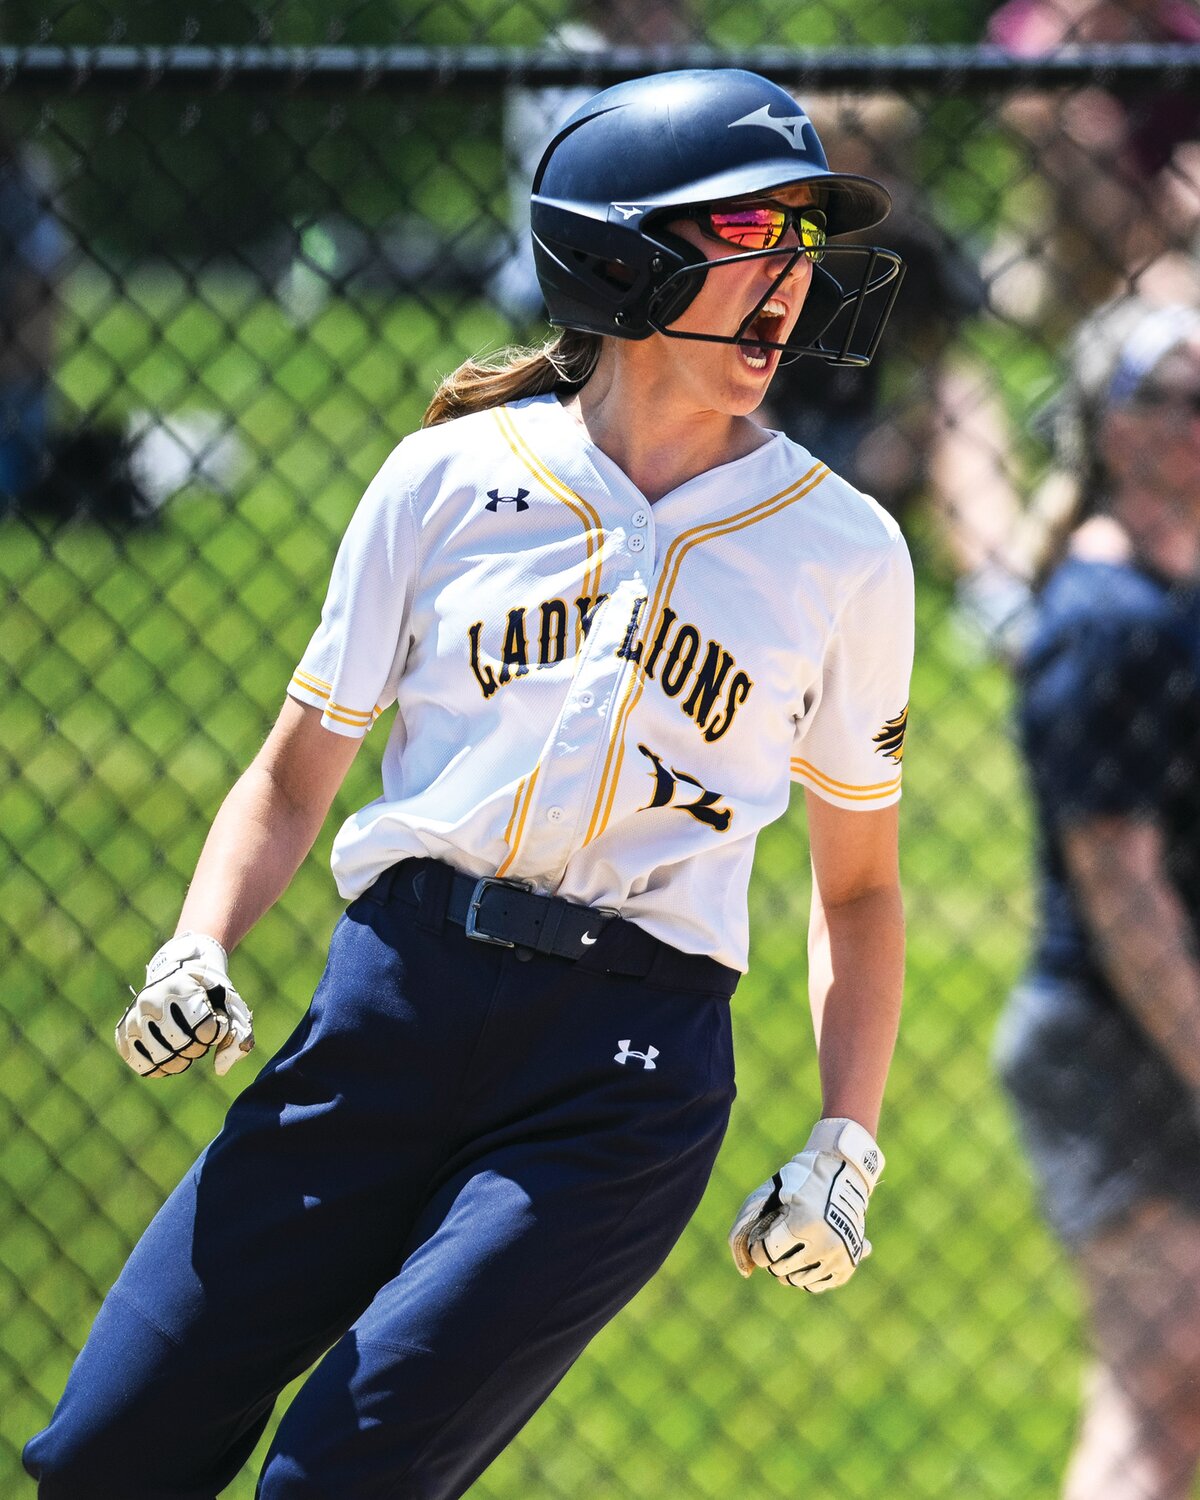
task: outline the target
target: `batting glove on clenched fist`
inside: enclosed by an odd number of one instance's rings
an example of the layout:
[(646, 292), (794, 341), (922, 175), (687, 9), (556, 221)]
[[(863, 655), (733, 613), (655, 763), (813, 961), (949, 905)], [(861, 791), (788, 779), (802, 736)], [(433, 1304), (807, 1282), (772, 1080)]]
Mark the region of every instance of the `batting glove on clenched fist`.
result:
[(817, 1294), (842, 1285), (872, 1248), (864, 1233), (867, 1202), (884, 1165), (884, 1156), (868, 1131), (850, 1119), (830, 1118), (817, 1122), (804, 1149), (744, 1202), (731, 1231), (730, 1245), (737, 1270), (747, 1278), (757, 1265), (788, 1284)]
[(223, 1075), (254, 1046), (251, 1012), (228, 979), (226, 950), (214, 939), (201, 934), (186, 933), (176, 936), (160, 948), (147, 967), (146, 984), (115, 1027), (116, 1046), (124, 1060), (143, 1077), (162, 1077), (185, 1071), (194, 1060), (216, 1047), (214, 1064), (217, 1075)]

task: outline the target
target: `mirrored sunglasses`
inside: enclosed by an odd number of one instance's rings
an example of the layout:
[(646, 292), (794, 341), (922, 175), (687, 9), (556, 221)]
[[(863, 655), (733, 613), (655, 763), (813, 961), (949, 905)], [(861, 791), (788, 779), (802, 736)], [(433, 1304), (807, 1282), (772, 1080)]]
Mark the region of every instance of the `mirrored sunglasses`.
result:
[(826, 242), (826, 218), (824, 212), (813, 207), (794, 208), (772, 202), (703, 210), (695, 217), (701, 228), (712, 237), (749, 251), (771, 250), (780, 246), (789, 228), (794, 228), (799, 243), (815, 263), (822, 259)]

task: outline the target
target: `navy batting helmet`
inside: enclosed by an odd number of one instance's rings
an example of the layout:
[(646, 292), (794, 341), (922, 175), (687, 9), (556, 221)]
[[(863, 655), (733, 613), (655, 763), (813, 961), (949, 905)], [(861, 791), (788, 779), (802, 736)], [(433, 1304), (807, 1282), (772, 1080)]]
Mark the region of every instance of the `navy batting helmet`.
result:
[[(532, 188), (531, 222), (536, 269), (552, 325), (641, 340), (653, 334), (737, 344), (800, 256), (810, 252), (797, 244), (728, 256), (727, 261), (776, 257), (781, 268), (767, 294), (733, 336), (677, 332), (670, 327), (694, 298), (715, 263), (667, 226), (690, 210), (800, 184), (811, 185), (831, 237), (867, 229), (884, 219), (891, 205), (887, 190), (870, 179), (831, 171), (815, 129), (804, 110), (782, 89), (758, 75), (734, 68), (664, 73), (615, 85), (583, 104), (559, 129), (542, 157)], [(804, 309), (786, 345), (756, 337), (745, 342), (852, 366), (869, 363), (898, 290), (904, 267), (894, 252), (864, 245), (825, 246), (824, 256), (858, 257), (860, 273), (849, 291), (824, 265), (815, 265)], [(878, 315), (865, 329), (860, 315), (866, 297), (887, 290), (874, 304)]]

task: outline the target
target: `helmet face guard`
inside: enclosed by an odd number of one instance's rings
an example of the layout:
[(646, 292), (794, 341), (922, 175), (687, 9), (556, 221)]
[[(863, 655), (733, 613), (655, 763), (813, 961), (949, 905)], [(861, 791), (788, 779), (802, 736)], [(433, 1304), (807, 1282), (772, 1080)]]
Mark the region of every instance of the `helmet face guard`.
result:
[[(730, 68), (662, 74), (614, 86), (582, 105), (550, 142), (534, 180), (530, 209), (535, 261), (551, 324), (634, 340), (663, 336), (781, 350), (787, 360), (807, 354), (835, 364), (863, 366), (873, 357), (901, 283), (904, 265), (894, 252), (865, 245), (824, 244), (822, 260), (833, 257), (850, 268), (845, 285), (823, 265), (814, 265), (807, 297), (796, 326), (784, 344), (747, 337), (747, 331), (800, 257), (808, 252), (799, 246), (733, 253), (713, 260), (668, 227), (701, 207), (797, 185), (809, 186), (825, 214), (830, 237), (860, 231), (882, 220), (891, 205), (886, 189), (869, 179), (831, 172), (809, 117), (783, 90), (757, 75)], [(766, 294), (732, 334), (677, 331), (672, 326), (694, 299), (708, 276), (724, 266), (767, 257), (781, 265)], [(872, 297), (872, 317), (863, 317), (866, 298)]]
[[(806, 251), (799, 247), (736, 254), (669, 272), (651, 298), (646, 320), (651, 330), (666, 337), (705, 342), (744, 345), (762, 350), (781, 351), (784, 365), (806, 354), (838, 366), (865, 367), (873, 357), (903, 281), (905, 267), (898, 253), (878, 247), (825, 245), (821, 259), (831, 255), (851, 261), (849, 274), (840, 280), (822, 265), (813, 265), (809, 287), (800, 315), (786, 341), (780, 342), (751, 335), (752, 325)], [(732, 335), (685, 331), (668, 326), (692, 301), (709, 274), (724, 266), (769, 257), (779, 258), (783, 264), (767, 290)], [(865, 325), (863, 317), (867, 297), (875, 298)], [(855, 275), (853, 285), (844, 284)]]

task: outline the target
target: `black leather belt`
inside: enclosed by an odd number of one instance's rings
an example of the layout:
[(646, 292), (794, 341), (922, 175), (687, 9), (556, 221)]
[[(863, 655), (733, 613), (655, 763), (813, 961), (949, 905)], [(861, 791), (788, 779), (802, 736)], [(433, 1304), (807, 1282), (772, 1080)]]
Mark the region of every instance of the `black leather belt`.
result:
[(451, 882), (446, 914), (474, 940), (578, 960), (614, 921), (630, 927), (614, 910), (585, 907), (559, 898), (540, 895), (514, 883), (490, 877), (476, 879), (456, 873)]
[(609, 909), (590, 907), (534, 892), (520, 884), (493, 877), (476, 878), (459, 873), (441, 861), (422, 858), (403, 861), (381, 876), (369, 898), (382, 901), (396, 895), (416, 906), (431, 920), (447, 920), (461, 927), (473, 941), (515, 949), (517, 957), (527, 958), (536, 953), (574, 961), (583, 969), (643, 978), (672, 987), (731, 997), (741, 974), (706, 956), (683, 953)]

